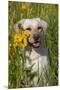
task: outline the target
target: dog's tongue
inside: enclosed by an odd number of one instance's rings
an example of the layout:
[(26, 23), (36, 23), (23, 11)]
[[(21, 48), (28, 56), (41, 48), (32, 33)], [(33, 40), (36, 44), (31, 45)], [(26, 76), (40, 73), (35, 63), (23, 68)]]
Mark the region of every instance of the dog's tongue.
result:
[(40, 43), (38, 41), (37, 43), (33, 43), (33, 47), (35, 48), (39, 48), (40, 47)]

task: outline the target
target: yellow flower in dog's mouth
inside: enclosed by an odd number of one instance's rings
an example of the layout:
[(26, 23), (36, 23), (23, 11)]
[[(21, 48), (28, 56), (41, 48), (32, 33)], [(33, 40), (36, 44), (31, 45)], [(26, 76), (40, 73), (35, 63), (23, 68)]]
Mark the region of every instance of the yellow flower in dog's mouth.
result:
[(26, 47), (28, 44), (27, 39), (26, 38), (22, 38), (22, 39), (19, 45), (22, 47)]
[(22, 31), (22, 35), (26, 38), (28, 38), (30, 36), (29, 32), (25, 31)]
[(14, 37), (14, 42), (18, 45), (16, 46), (25, 47), (28, 45), (27, 39), (30, 35), (27, 31), (23, 31), (19, 34), (16, 34)]
[(21, 42), (22, 38), (23, 37), (19, 34), (16, 34), (14, 37), (14, 42), (18, 43)]

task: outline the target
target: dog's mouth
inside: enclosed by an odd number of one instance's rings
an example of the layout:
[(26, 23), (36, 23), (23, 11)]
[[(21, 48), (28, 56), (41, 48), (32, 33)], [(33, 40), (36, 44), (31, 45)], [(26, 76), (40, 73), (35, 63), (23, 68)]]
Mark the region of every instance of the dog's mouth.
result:
[(34, 43), (29, 42), (29, 39), (28, 41), (29, 45), (33, 47), (34, 48), (39, 48), (40, 46), (40, 42), (39, 41), (35, 41)]
[(40, 42), (38, 41), (35, 42), (31, 45), (35, 48), (39, 48), (40, 46)]

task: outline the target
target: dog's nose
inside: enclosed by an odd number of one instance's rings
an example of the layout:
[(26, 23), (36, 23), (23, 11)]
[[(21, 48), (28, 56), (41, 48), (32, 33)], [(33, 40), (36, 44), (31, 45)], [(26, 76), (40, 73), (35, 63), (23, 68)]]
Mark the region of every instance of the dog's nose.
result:
[(33, 36), (35, 41), (38, 41), (39, 39), (39, 33), (35, 33), (37, 34), (33, 34), (35, 35)]

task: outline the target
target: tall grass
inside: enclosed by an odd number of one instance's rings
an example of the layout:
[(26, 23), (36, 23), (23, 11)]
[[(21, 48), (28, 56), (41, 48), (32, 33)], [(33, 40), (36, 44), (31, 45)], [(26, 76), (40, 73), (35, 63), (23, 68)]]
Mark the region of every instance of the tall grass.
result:
[[(14, 23), (15, 23), (20, 20), (22, 19), (29, 18), (34, 18), (38, 17), (45, 20), (46, 22), (47, 20), (48, 25), (48, 29), (46, 33), (44, 33), (45, 35), (45, 48), (48, 48), (49, 52), (48, 54), (49, 54), (50, 69), (49, 70), (49, 76), (46, 76), (48, 82), (50, 86), (55, 85), (53, 86), (58, 85), (58, 5), (56, 4), (46, 4), (32, 3), (16, 2), (12, 2), (14, 1), (10, 2), (9, 0), (8, 5), (9, 3), (8, 8), (8, 22), (9, 20), (8, 27), (9, 25), (8, 30), (8, 34), (10, 35), (14, 35), (15, 33), (14, 27)], [(23, 69), (23, 64), (22, 60), (26, 59), (25, 58), (23, 52), (24, 51), (20, 48), (15, 48), (17, 49), (11, 48), (11, 50), (9, 50), (9, 62), (8, 60), (9, 64), (8, 63), (9, 67), (9, 73), (8, 71), (9, 75), (9, 80), (8, 84), (9, 88), (13, 88), (26, 87), (32, 87), (32, 85), (30, 81), (30, 78), (27, 76), (29, 76), (29, 72), (31, 71), (30, 67), (29, 69)], [(27, 9), (24, 11), (21, 10), (22, 5), (26, 5)], [(9, 40), (9, 44), (13, 42)], [(43, 86), (43, 81), (42, 84)]]

